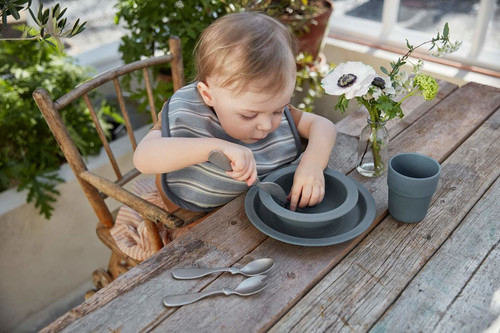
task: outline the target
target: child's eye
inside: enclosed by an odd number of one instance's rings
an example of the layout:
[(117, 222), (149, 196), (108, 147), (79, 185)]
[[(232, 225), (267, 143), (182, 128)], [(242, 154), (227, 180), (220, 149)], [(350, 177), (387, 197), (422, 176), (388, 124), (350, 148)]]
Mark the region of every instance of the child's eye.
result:
[(250, 116), (240, 115), (243, 120), (251, 120), (255, 118), (257, 116), (255, 115)]

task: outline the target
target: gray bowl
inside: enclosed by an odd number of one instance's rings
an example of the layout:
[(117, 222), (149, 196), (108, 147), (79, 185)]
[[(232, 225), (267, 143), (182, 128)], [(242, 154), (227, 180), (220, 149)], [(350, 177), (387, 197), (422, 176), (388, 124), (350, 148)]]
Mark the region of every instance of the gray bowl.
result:
[[(325, 195), (323, 201), (315, 206), (309, 207), (299, 208), (294, 212), (285, 207), (268, 193), (262, 190), (258, 193), (261, 203), (281, 221), (284, 223), (299, 229), (315, 229), (324, 227), (334, 223), (342, 217), (350, 212), (358, 202), (358, 190), (356, 184), (349, 178), (343, 174), (330, 168), (326, 168), (324, 172), (325, 180)], [(268, 175), (263, 181), (267, 181), (274, 182), (282, 186), (286, 193), (289, 193), (292, 185), (295, 171), (298, 166), (292, 165), (280, 169)]]

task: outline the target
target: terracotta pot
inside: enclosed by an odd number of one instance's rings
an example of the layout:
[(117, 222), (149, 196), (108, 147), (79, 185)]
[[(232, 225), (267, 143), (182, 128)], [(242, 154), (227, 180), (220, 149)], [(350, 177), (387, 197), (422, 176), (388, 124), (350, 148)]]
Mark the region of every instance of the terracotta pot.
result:
[[(297, 36), (299, 43), (299, 48), (300, 52), (304, 52), (313, 55), (315, 60), (324, 47), (325, 38), (328, 32), (329, 22), (330, 17), (333, 12), (333, 1), (329, 0), (323, 0), (327, 10), (317, 15), (310, 18), (304, 23), (301, 24), (305, 26), (304, 28), (307, 32), (302, 33)], [(280, 20), (286, 25), (297, 26), (301, 20), (293, 18), (284, 18)]]

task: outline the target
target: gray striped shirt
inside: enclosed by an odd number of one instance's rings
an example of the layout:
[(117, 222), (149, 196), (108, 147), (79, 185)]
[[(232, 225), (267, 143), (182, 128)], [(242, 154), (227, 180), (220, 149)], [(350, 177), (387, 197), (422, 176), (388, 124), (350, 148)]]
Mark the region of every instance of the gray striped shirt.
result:
[[(245, 146), (252, 150), (257, 166), (257, 171), (259, 178), (263, 177), (274, 170), (288, 164), (297, 159), (301, 151), (300, 138), (288, 108), (284, 113), (279, 127), (264, 139), (252, 144), (247, 144), (231, 137), (223, 130), (214, 111), (204, 103), (196, 87), (196, 83), (192, 83), (178, 90), (163, 107), (161, 123), (162, 127), (162, 136), (169, 137), (217, 138)], [(230, 201), (248, 189), (245, 182), (235, 180), (227, 176), (224, 171), (208, 162), (206, 162), (162, 175), (162, 182), (163, 190), (170, 200), (179, 206), (194, 211), (209, 211)]]

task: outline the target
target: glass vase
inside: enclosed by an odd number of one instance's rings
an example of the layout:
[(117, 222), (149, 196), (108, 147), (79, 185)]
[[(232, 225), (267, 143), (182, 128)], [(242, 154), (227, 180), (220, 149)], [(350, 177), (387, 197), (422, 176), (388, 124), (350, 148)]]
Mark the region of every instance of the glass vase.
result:
[(368, 177), (377, 177), (383, 174), (387, 167), (387, 156), (389, 139), (389, 135), (385, 125), (385, 121), (375, 122), (368, 118), (367, 120), (367, 124), (361, 131), (358, 145), (357, 158), (357, 171), (362, 175)]

